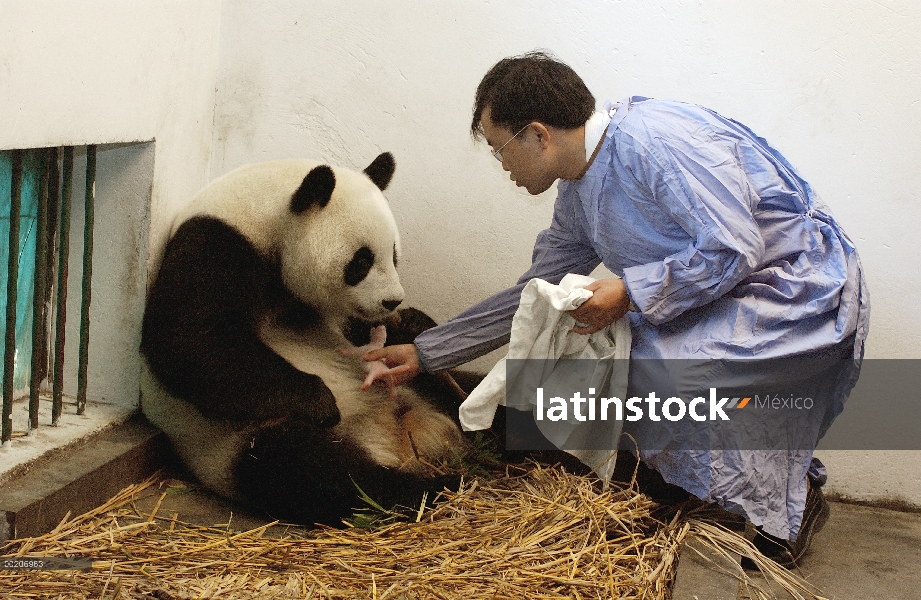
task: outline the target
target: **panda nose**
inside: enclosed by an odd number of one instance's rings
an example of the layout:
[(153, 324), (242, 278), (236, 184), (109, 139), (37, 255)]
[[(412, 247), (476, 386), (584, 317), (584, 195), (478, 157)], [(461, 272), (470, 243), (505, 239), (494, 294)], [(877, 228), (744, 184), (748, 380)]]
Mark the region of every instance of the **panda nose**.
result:
[(397, 299), (395, 300), (386, 300), (382, 301), (382, 305), (388, 310), (391, 311), (395, 310), (401, 303), (403, 300)]

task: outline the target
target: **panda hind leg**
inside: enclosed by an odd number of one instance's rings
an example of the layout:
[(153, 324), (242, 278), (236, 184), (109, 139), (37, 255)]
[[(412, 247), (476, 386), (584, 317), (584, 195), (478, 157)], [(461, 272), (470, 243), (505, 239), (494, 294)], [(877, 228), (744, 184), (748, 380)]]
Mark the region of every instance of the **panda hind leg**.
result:
[(383, 508), (398, 506), (418, 508), (426, 491), (430, 502), (444, 487), (457, 490), (460, 478), (452, 476), (428, 478), (375, 464), (361, 448), (349, 439), (337, 436), (334, 429), (321, 429), (302, 422), (288, 422), (259, 430), (241, 455), (235, 472), (238, 491), (247, 503), (268, 513), (271, 517), (306, 525), (317, 524), (342, 525), (342, 519), (354, 513), (356, 509), (367, 509), (368, 505), (361, 500), (359, 488)]

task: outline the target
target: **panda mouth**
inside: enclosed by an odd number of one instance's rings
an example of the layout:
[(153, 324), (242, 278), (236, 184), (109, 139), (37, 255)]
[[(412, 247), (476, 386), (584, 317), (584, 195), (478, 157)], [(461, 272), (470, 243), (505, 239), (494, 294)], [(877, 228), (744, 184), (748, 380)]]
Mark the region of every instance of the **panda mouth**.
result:
[(373, 328), (382, 325), (387, 327), (388, 332), (395, 324), (396, 310), (384, 317), (370, 318), (365, 318), (366, 314), (364, 311), (357, 311), (352, 316), (348, 317), (341, 330), (345, 337), (355, 346), (361, 346), (367, 344), (369, 339), (369, 331)]
[(377, 312), (373, 314), (366, 310), (360, 307), (358, 307), (356, 311), (357, 314), (353, 317), (371, 326), (375, 326), (387, 323), (385, 322), (397, 311)]

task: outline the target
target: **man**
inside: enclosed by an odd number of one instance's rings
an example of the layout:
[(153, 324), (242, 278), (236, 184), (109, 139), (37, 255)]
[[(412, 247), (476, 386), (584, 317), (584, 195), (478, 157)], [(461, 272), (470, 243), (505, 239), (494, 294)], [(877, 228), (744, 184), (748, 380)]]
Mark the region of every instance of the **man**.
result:
[[(514, 286), (483, 301), (417, 338), (414, 344), (390, 347), (365, 355), (368, 360), (384, 359), (398, 384), (421, 372), (452, 368), (506, 344), (522, 288), (534, 276), (557, 284), (566, 273), (589, 274), (600, 262), (620, 277), (591, 283), (592, 297), (572, 313), (579, 333), (594, 333), (627, 314), (633, 332), (631, 363), (644, 359), (761, 359), (849, 357), (852, 365), (825, 410), (809, 416), (819, 438), (840, 410), (856, 378), (868, 329), (869, 297), (854, 246), (809, 186), (780, 154), (743, 125), (696, 105), (634, 97), (595, 112), (595, 99), (571, 67), (537, 52), (502, 60), (490, 69), (477, 88), (471, 132), (475, 138), (484, 138), (515, 183), (538, 195), (560, 180), (552, 224), (536, 239), (531, 267)], [(691, 451), (670, 439), (659, 450), (644, 452), (642, 458), (665, 478), (702, 498), (743, 514), (763, 532), (755, 542), (764, 553), (791, 567), (827, 517), (827, 505), (818, 488), (819, 474), (807, 479), (814, 446), (782, 452), (725, 452)], [(659, 435), (640, 428), (637, 435)]]

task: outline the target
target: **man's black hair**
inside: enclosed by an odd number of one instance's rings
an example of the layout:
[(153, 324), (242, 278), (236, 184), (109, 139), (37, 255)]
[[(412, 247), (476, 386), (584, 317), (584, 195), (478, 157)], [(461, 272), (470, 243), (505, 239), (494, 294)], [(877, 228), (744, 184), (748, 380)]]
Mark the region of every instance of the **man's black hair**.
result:
[(573, 129), (581, 126), (589, 119), (595, 108), (595, 99), (582, 80), (573, 69), (544, 52), (534, 51), (522, 55), (505, 58), (494, 65), (483, 78), (476, 91), (471, 131), (475, 140), (483, 135), (481, 124), (482, 112), (489, 106), (491, 123), (514, 132), (534, 121), (562, 129)]

